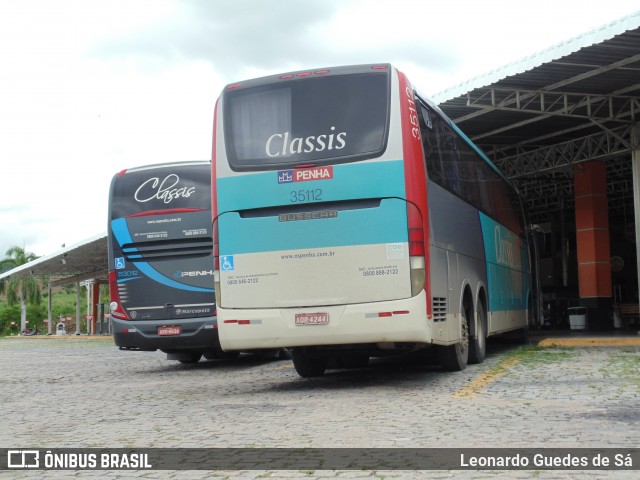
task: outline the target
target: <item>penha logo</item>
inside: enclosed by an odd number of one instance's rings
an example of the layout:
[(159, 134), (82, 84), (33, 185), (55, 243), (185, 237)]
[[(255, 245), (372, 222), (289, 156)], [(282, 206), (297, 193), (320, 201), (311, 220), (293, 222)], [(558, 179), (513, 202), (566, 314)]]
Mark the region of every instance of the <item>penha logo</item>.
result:
[(291, 183), (293, 180), (293, 170), (286, 170), (284, 171), (279, 171), (278, 174), (278, 182), (279, 184), (284, 183)]
[(292, 170), (278, 171), (278, 184), (284, 183), (299, 182), (319, 180), (326, 180), (333, 179), (333, 166), (328, 166), (326, 167), (318, 167)]

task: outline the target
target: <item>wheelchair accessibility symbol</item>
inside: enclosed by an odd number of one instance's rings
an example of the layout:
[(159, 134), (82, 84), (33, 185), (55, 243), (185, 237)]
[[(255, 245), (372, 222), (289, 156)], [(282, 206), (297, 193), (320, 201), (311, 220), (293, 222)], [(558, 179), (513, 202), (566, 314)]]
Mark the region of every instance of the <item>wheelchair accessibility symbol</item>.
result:
[(125, 261), (124, 257), (119, 257), (115, 258), (115, 268), (117, 269), (121, 269), (125, 268)]
[(232, 256), (222, 256), (220, 260), (221, 268), (222, 271), (232, 271), (235, 269), (234, 262), (234, 257)]

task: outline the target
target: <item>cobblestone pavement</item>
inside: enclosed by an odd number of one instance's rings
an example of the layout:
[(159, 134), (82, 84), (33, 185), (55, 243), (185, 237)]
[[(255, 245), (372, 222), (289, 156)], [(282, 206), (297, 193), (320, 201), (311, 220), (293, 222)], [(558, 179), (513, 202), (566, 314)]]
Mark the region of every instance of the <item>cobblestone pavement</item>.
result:
[[(190, 366), (168, 361), (162, 352), (126, 352), (117, 350), (112, 340), (76, 337), (72, 339), (32, 338), (0, 339), (1, 390), (0, 445), (5, 448), (280, 447), (366, 447), (403, 448), (428, 447), (575, 448), (637, 448), (640, 444), (640, 346), (572, 348), (560, 347), (539, 348), (490, 343), (486, 362), (455, 373), (441, 372), (437, 366), (404, 358), (375, 360), (367, 368), (329, 371), (321, 378), (301, 379), (289, 360), (272, 360), (246, 354), (235, 360), (205, 361)], [(634, 478), (638, 472), (629, 471), (287, 471), (261, 471), (242, 470), (215, 472), (193, 471), (0, 471), (2, 478), (220, 478), (243, 479), (266, 478), (392, 478)]]

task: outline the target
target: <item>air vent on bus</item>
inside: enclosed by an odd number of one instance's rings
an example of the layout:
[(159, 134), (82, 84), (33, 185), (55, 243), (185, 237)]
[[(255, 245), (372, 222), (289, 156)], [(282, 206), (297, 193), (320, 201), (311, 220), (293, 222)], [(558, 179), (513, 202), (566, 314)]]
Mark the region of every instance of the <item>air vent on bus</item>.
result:
[(127, 261), (149, 261), (162, 259), (166, 260), (174, 258), (182, 258), (212, 255), (213, 249), (212, 237), (199, 239), (187, 239), (171, 240), (152, 242), (142, 242), (134, 244), (123, 244), (122, 249), (123, 253)]
[(434, 322), (442, 321), (446, 321), (447, 313), (447, 301), (445, 297), (433, 297), (433, 318)]

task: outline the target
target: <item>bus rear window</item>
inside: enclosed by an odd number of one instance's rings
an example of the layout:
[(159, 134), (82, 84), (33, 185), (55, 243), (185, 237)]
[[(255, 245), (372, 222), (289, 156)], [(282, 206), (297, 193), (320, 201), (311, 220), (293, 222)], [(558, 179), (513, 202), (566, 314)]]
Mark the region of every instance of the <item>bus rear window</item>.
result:
[(286, 165), (340, 163), (375, 157), (383, 152), (386, 142), (388, 119), (389, 89), (389, 76), (387, 71), (363, 74), (340, 75), (309, 79), (299, 79), (226, 92), (224, 98), (225, 110), (224, 125), (228, 161), (233, 170), (264, 170), (278, 168)]

